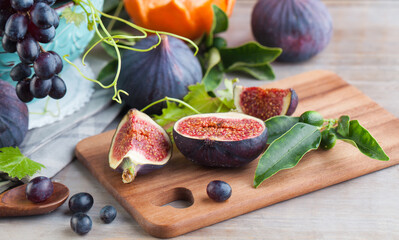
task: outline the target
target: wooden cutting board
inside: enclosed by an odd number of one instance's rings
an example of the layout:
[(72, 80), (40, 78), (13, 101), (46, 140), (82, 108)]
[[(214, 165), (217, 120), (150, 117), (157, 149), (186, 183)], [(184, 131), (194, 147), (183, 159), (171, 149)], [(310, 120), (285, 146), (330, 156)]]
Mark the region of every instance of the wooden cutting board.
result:
[[(257, 189), (252, 187), (257, 160), (244, 167), (236, 169), (208, 168), (196, 165), (183, 157), (175, 147), (173, 157), (165, 167), (147, 175), (137, 177), (132, 184), (122, 184), (120, 174), (109, 168), (107, 156), (113, 132), (111, 131), (82, 140), (76, 147), (76, 154), (78, 158), (98, 180), (123, 206), (150, 235), (164, 238), (177, 236), (276, 203), (394, 165), (399, 163), (399, 120), (385, 110), (355, 88), (344, 81), (334, 73), (326, 71), (312, 71), (268, 84), (267, 87), (294, 88), (299, 96), (299, 105), (294, 115), (298, 115), (307, 110), (316, 110), (323, 114), (325, 118), (336, 118), (341, 115), (346, 114), (359, 121), (379, 142), (391, 159), (387, 163), (366, 157), (351, 145), (339, 141), (331, 151), (316, 150), (306, 154), (296, 167), (281, 171), (266, 181)], [(224, 180), (232, 186), (232, 195), (230, 199), (221, 203), (215, 202), (209, 199), (206, 193), (206, 187), (209, 182), (217, 179)], [(176, 200), (184, 200), (193, 204), (186, 208), (176, 208), (170, 205), (164, 205)]]

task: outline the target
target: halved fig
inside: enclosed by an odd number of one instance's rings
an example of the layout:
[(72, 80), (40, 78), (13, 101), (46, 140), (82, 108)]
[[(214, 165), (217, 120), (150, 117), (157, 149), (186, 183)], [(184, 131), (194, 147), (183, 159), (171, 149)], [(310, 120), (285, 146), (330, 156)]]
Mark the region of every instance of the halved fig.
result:
[(129, 183), (134, 180), (135, 176), (138, 174), (145, 174), (163, 166), (168, 162), (172, 155), (172, 144), (169, 136), (164, 129), (160, 126), (147, 115), (135, 109), (130, 109), (120, 122), (113, 137), (109, 153), (109, 166), (113, 169), (117, 169), (122, 171), (122, 181), (125, 183)]
[(245, 114), (232, 112), (226, 113), (218, 113), (200, 114), (188, 116), (181, 119), (176, 122), (173, 129), (173, 136), (176, 146), (185, 157), (194, 162), (205, 166), (220, 167), (236, 167), (244, 165), (254, 160), (265, 150), (267, 141), (267, 129), (265, 123), (260, 119)]
[(298, 104), (298, 97), (294, 89), (291, 88), (287, 89), (270, 88), (252, 87), (235, 86), (234, 91), (234, 103), (238, 111), (261, 119), (266, 120), (274, 116), (281, 115), (292, 115), (295, 111)]

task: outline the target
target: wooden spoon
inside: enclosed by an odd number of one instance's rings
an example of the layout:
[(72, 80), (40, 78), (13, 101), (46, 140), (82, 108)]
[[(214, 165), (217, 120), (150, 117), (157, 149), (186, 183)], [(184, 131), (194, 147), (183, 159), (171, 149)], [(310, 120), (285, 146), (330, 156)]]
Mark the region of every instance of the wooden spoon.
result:
[(48, 213), (54, 210), (63, 204), (67, 199), (69, 195), (69, 189), (64, 185), (60, 183), (53, 182), (54, 189), (53, 193), (50, 198), (43, 202), (39, 203), (34, 203), (27, 199), (25, 194), (26, 184), (12, 189), (0, 195), (0, 217), (21, 216), (38, 215)]

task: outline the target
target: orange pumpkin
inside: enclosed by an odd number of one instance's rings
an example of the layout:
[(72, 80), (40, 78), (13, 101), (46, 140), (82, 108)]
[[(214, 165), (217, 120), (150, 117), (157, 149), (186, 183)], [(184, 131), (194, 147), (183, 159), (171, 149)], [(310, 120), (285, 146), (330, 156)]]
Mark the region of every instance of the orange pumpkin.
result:
[(180, 35), (189, 38), (193, 40), (199, 38), (203, 34), (210, 31), (212, 25), (213, 17), (212, 3), (216, 5), (224, 11), (230, 16), (232, 12), (235, 0), (124, 0), (125, 9), (127, 10), (134, 23), (142, 27), (148, 28), (153, 30), (164, 31)]

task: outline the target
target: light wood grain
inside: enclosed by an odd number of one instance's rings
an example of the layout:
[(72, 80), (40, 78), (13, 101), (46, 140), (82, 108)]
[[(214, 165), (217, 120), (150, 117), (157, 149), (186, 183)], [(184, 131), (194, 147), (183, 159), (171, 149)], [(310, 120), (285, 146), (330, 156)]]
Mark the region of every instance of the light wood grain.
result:
[[(77, 157), (110, 193), (115, 197), (146, 231), (156, 237), (173, 237), (279, 202), (298, 196), (399, 163), (399, 120), (352, 86), (348, 84), (332, 72), (322, 71), (313, 71), (285, 79), (265, 86), (270, 87), (294, 88), (299, 96), (300, 107), (297, 112), (302, 112), (306, 109), (313, 109), (319, 111), (328, 118), (336, 117), (347, 114), (358, 120), (380, 141), (382, 146), (391, 158), (388, 162), (373, 160), (363, 155), (349, 144), (339, 143), (332, 151), (315, 151), (307, 155), (295, 168), (279, 172), (256, 189), (252, 187), (253, 178), (257, 161), (252, 162), (246, 166), (238, 169), (208, 168), (194, 164), (186, 159), (175, 149), (169, 164), (163, 168), (145, 176), (139, 176), (132, 184), (123, 184), (119, 173), (111, 170), (108, 165), (108, 151), (114, 131), (110, 131), (81, 141), (76, 148)], [(209, 182), (217, 179), (224, 180), (232, 186), (233, 194), (229, 200), (223, 203), (218, 203), (209, 199), (206, 194), (206, 187)], [(183, 209), (162, 205), (177, 200), (189, 200), (193, 205)]]

